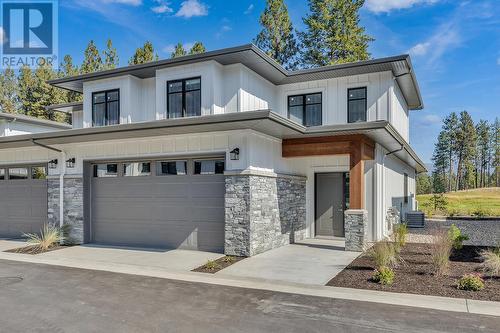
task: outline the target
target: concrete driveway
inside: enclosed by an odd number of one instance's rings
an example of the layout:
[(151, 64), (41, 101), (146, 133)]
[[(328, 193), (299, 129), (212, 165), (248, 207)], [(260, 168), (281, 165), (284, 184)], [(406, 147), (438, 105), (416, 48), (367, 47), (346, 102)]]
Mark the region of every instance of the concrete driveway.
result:
[(361, 253), (357, 252), (349, 252), (344, 250), (345, 242), (340, 239), (307, 239), (300, 242), (269, 251), (241, 261), (215, 274), (223, 276), (231, 276), (300, 283), (319, 285), (324, 285), (332, 278), (353, 261)]
[[(224, 255), (220, 253), (174, 249), (170, 250), (146, 248), (146, 249), (98, 245), (94, 244), (87, 244), (85, 245), (75, 246), (35, 255), (42, 260), (49, 259), (52, 261), (69, 262), (77, 262), (83, 265), (97, 263), (107, 265), (128, 265), (138, 267), (160, 268), (175, 271), (190, 271), (193, 269), (205, 264), (208, 260), (216, 260)], [(20, 240), (0, 240), (0, 251), (3, 251), (24, 246), (26, 243)]]

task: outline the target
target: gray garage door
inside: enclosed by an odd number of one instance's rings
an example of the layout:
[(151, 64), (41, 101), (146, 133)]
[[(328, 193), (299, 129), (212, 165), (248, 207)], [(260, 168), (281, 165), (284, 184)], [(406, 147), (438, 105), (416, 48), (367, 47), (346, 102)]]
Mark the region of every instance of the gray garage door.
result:
[(93, 241), (97, 243), (132, 246), (166, 248), (179, 248), (222, 252), (224, 244), (224, 201), (225, 189), (223, 172), (224, 168), (224, 161), (218, 159), (163, 161), (117, 162), (96, 164), (92, 165), (91, 199), (92, 203), (91, 210), (92, 222), (91, 226)]
[(13, 167), (0, 167), (0, 237), (5, 238), (14, 238), (22, 236), (25, 233), (38, 233), (42, 227), (47, 221), (47, 191), (46, 166), (15, 166)]

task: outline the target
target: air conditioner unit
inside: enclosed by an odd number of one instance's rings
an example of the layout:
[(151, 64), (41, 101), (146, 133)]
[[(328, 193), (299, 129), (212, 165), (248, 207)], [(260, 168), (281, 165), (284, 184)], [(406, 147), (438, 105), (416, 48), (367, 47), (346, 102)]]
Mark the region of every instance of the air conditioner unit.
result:
[(423, 228), (425, 225), (425, 216), (423, 212), (419, 211), (412, 211), (406, 213), (406, 222), (408, 227), (413, 228)]

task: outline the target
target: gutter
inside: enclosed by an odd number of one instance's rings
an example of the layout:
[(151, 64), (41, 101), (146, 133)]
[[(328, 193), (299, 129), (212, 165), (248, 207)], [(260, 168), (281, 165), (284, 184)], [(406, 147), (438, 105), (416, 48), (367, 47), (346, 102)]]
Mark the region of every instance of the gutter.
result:
[(62, 228), (64, 224), (64, 178), (66, 171), (66, 163), (65, 165), (66, 157), (66, 153), (62, 150), (43, 144), (38, 142), (32, 138), (31, 141), (33, 144), (39, 146), (43, 148), (57, 152), (61, 154), (61, 169), (59, 173), (59, 227)]

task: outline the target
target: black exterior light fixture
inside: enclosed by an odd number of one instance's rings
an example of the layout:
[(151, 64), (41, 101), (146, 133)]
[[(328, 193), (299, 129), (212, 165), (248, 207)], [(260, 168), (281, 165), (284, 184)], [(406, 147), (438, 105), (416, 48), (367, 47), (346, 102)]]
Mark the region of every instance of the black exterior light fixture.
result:
[(48, 163), (48, 165), (49, 169), (56, 169), (58, 164), (58, 160), (56, 159), (52, 159), (54, 160), (50, 160)]
[(230, 152), (230, 159), (233, 160), (239, 160), (240, 150), (239, 148), (235, 148), (231, 151)]
[(76, 160), (75, 158), (71, 158), (67, 160), (66, 163), (66, 167), (69, 168), (74, 168), (75, 166)]

